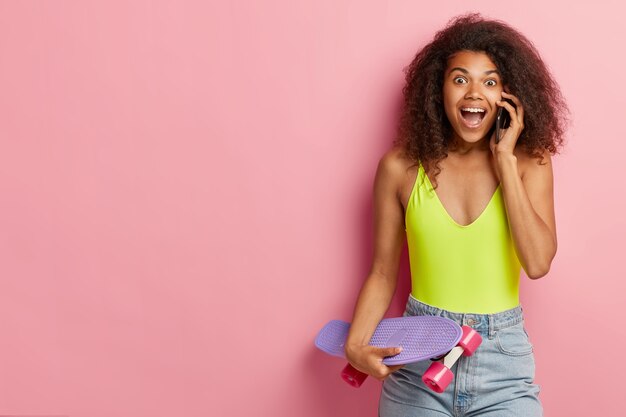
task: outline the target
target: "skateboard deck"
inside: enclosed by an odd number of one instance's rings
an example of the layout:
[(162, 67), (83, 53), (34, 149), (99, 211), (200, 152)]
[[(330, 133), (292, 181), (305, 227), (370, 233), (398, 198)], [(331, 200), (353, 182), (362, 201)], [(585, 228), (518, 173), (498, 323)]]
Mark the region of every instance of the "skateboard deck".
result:
[[(369, 345), (377, 347), (402, 347), (402, 352), (394, 356), (384, 358), (382, 362), (386, 365), (395, 365), (411, 363), (444, 355), (457, 345), (462, 335), (462, 328), (452, 320), (437, 316), (411, 316), (407, 317), (391, 318), (381, 320), (370, 340)], [(345, 358), (344, 346), (350, 327), (350, 323), (339, 320), (333, 320), (326, 324), (316, 337), (315, 342), (316, 347), (328, 354)]]

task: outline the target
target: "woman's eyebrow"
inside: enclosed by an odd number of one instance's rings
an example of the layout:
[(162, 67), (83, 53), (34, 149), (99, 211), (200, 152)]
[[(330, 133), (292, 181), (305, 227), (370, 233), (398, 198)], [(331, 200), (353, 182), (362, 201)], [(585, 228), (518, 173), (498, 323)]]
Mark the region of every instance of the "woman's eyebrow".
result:
[[(454, 70), (458, 70), (464, 73), (465, 74), (469, 74), (469, 72), (465, 69), (461, 67), (454, 67), (447, 73), (449, 74), (453, 72)], [(499, 75), (500, 75), (499, 71), (495, 69), (491, 70), (489, 70), (484, 72), (485, 76), (486, 75), (493, 73), (497, 73)]]

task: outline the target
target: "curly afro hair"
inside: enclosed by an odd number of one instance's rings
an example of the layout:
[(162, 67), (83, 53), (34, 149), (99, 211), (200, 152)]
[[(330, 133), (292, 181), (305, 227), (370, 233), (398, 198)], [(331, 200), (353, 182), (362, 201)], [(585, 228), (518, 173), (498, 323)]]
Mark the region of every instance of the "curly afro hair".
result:
[(540, 159), (546, 150), (555, 155), (563, 144), (563, 138), (568, 122), (569, 110), (557, 85), (533, 44), (523, 35), (502, 21), (485, 19), (478, 13), (468, 13), (451, 19), (443, 30), (437, 32), (433, 40), (421, 49), (410, 64), (405, 68), (406, 84), (403, 89), (404, 104), (394, 144), (400, 145), (406, 154), (416, 164), (419, 160), (429, 173), (434, 166), (434, 179), (440, 173), (439, 162), (447, 156), (452, 144), (452, 128), (445, 114), (443, 103), (443, 84), (448, 58), (458, 51), (483, 52), (491, 59), (501, 74), (503, 83), (508, 86), (509, 92), (518, 97), (524, 106), (524, 128), (515, 144), (532, 157)]

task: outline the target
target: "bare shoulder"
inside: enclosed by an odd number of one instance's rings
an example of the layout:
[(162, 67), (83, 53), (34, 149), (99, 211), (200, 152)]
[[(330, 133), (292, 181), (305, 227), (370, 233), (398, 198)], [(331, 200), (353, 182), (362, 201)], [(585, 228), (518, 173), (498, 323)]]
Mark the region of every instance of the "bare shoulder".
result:
[(379, 168), (382, 168), (385, 172), (396, 180), (401, 181), (406, 175), (406, 170), (411, 164), (411, 162), (402, 148), (395, 146), (384, 153), (379, 162)]
[(552, 171), (552, 160), (551, 155), (548, 150), (544, 150), (540, 159), (530, 155), (517, 146), (514, 151), (514, 155), (516, 156), (522, 179), (530, 172), (534, 174), (543, 172), (549, 175)]
[(398, 146), (394, 146), (383, 154), (379, 161), (378, 170), (378, 175), (385, 177), (389, 184), (393, 184), (395, 190), (400, 191), (407, 177), (407, 169), (413, 164), (410, 158), (408, 158), (403, 148)]
[(406, 152), (402, 147), (398, 146), (393, 146), (387, 151), (383, 154), (381, 160), (384, 159), (386, 163), (392, 164), (397, 169), (405, 167), (409, 161), (408, 156), (407, 158)]

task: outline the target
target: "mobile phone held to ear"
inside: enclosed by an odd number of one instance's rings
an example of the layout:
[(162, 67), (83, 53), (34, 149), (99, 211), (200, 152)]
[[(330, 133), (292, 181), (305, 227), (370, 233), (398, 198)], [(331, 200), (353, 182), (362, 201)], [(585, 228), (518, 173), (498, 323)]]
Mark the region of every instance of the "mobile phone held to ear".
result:
[[(502, 130), (507, 129), (510, 125), (510, 115), (507, 109), (503, 107), (499, 107), (496, 120), (496, 127), (495, 131), (496, 135), (495, 139), (496, 143), (500, 143), (499, 142), (503, 133)], [(517, 107), (514, 102), (510, 99), (505, 98), (505, 100), (515, 108)]]

